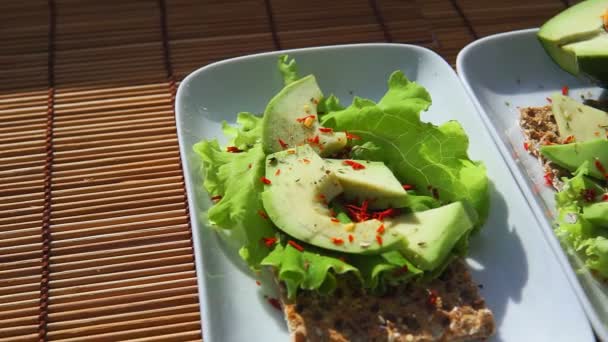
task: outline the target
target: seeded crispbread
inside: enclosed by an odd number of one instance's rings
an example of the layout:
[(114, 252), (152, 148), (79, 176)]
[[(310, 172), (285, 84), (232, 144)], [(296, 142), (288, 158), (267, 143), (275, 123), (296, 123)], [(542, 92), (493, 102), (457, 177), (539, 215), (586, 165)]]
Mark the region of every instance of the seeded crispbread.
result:
[(284, 312), (293, 341), (465, 341), (485, 339), (495, 333), (494, 317), (479, 294), (478, 286), (474, 283), (465, 263), (461, 260), (455, 260), (440, 277), (426, 284), (413, 282), (390, 288), (381, 296), (366, 293), (357, 281), (349, 280), (342, 280), (333, 294), (324, 296), (308, 291), (299, 292), (295, 301), (289, 301), (283, 296), (282, 300)]

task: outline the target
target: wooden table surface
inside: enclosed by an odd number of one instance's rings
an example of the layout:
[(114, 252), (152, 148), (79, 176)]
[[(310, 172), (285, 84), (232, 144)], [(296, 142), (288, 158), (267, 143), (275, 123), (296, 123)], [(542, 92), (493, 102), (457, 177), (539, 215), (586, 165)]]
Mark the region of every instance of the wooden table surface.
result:
[(388, 42), (417, 44), (437, 51), (452, 65), (459, 50), (477, 38), (504, 31), (536, 27), (572, 3), (565, 0), (403, 0), (338, 0), (334, 1), (254, 0), (139, 0), (135, 1), (51, 0), (24, 1), (6, 0), (0, 2), (0, 235), (0, 341), (117, 341), (201, 340), (201, 328), (190, 228), (176, 136), (173, 108), (176, 84), (191, 71), (216, 60), (264, 51), (343, 43)]

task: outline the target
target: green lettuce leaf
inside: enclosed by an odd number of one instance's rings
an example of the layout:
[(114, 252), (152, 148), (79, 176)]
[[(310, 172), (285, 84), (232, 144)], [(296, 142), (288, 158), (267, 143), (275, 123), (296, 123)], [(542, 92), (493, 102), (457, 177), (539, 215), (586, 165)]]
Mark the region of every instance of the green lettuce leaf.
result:
[(226, 121), (222, 122), (222, 130), (226, 136), (232, 137), (228, 145), (234, 146), (245, 151), (252, 147), (261, 140), (262, 130), (262, 117), (248, 112), (238, 113), (236, 122), (238, 126), (234, 126), (227, 123)]
[(589, 166), (586, 161), (573, 175), (571, 179), (563, 178), (564, 185), (561, 191), (556, 194), (557, 214), (555, 232), (562, 242), (569, 246), (585, 260), (585, 264), (588, 268), (597, 272), (604, 277), (608, 277), (608, 232), (603, 228), (593, 224), (584, 218), (582, 214), (585, 208), (590, 205), (589, 198), (585, 193), (600, 194), (606, 192), (599, 184), (587, 177), (589, 170)]
[(282, 76), (284, 81), (284, 85), (286, 86), (298, 80), (299, 78), (297, 70), (297, 65), (295, 59), (290, 59), (288, 55), (280, 55), (278, 61), (278, 68)]
[(419, 194), (438, 197), (444, 203), (462, 200), (469, 201), (475, 208), (481, 219), (480, 226), (488, 215), (489, 205), (488, 181), (484, 165), (470, 160), (467, 155), (468, 137), (460, 125), (453, 120), (438, 127), (420, 120), (420, 112), (427, 109), (431, 103), (430, 95), (423, 87), (407, 79), (402, 72), (398, 71), (391, 75), (388, 84), (389, 88), (386, 94), (377, 104), (370, 100), (355, 97), (352, 105), (343, 110), (329, 113), (322, 118), (322, 125), (339, 130), (345, 130), (360, 136), (367, 147), (360, 154), (371, 160), (384, 162), (393, 172), (399, 180), (415, 186)]
[(247, 262), (250, 267), (257, 268), (260, 262), (268, 253), (268, 249), (260, 242), (263, 237), (273, 236), (276, 230), (270, 221), (260, 216), (258, 212), (263, 210), (260, 194), (263, 188), (260, 178), (264, 175), (265, 163), (265, 156), (260, 143), (243, 153), (229, 153), (222, 150), (216, 140), (199, 142), (194, 147), (195, 152), (200, 156), (203, 162), (204, 186), (211, 196), (221, 196), (221, 199), (208, 210), (207, 217), (211, 224), (222, 228), (236, 231), (234, 236), (242, 238), (242, 247), (239, 252), (242, 258)]

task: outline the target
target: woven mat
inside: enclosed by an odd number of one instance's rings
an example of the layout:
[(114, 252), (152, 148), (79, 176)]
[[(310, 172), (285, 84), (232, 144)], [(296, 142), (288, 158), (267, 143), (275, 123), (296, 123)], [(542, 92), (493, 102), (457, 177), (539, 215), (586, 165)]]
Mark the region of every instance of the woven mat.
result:
[(263, 51), (319, 45), (383, 41), (418, 44), (435, 50), (453, 64), (459, 49), (476, 38), (499, 32), (537, 26), (570, 4), (566, 1), (552, 0), (484, 0), (355, 1), (231, 0), (119, 1), (41, 0), (35, 1), (4, 0), (0, 2), (0, 236), (0, 340), (123, 341), (201, 340), (201, 329), (191, 236), (172, 109), (177, 82), (194, 69), (220, 59)]

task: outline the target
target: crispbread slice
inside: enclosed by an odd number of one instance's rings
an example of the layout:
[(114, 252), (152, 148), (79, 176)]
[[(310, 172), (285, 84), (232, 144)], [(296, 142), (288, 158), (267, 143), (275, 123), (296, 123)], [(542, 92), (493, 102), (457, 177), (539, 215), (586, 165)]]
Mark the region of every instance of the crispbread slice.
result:
[(560, 138), (557, 124), (551, 107), (551, 105), (539, 107), (525, 107), (520, 109), (520, 118), (519, 123), (527, 140), (527, 146), (528, 152), (538, 158), (546, 174), (550, 175), (552, 185), (559, 191), (563, 184), (561, 178), (568, 175), (568, 171), (549, 161), (541, 155), (539, 149), (541, 145), (562, 143), (562, 138)]
[(357, 281), (342, 281), (332, 295), (322, 296), (315, 292), (305, 291), (298, 293), (296, 301), (291, 302), (282, 297), (284, 311), (293, 341), (467, 341), (487, 338), (494, 333), (495, 325), (492, 313), (486, 306), (463, 260), (455, 260), (440, 277), (426, 284), (411, 283), (391, 288), (382, 297), (365, 293)]

